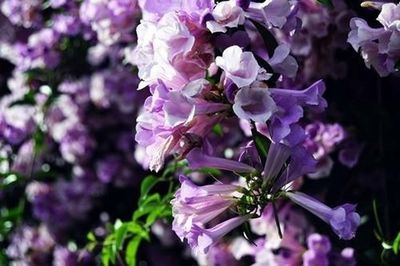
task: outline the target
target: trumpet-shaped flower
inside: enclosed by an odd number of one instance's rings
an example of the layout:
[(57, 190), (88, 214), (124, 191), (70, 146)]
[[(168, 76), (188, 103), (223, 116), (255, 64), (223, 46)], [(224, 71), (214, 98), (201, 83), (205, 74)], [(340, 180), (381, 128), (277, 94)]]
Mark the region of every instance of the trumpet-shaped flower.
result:
[(300, 192), (287, 192), (286, 194), (293, 202), (306, 209), (330, 225), (333, 230), (341, 239), (348, 240), (352, 239), (355, 235), (355, 231), (360, 224), (360, 216), (355, 210), (356, 205), (350, 204), (346, 204), (333, 208), (329, 207), (315, 199), (307, 195)]

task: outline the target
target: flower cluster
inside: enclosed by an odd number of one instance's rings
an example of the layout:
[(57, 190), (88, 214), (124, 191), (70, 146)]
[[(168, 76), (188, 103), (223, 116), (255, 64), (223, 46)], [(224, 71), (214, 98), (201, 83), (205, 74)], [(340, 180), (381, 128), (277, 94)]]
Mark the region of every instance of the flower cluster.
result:
[[(0, 0), (0, 121), (0, 265), (23, 265), (103, 265), (135, 264), (190, 265), (194, 258), (200, 266), (235, 265), (355, 265), (359, 255), (361, 263), (376, 254), (370, 250), (357, 253), (358, 237), (376, 226), (375, 234), (384, 248), (383, 259), (400, 252), (399, 246), (389, 227), (381, 221), (392, 216), (390, 208), (376, 208), (394, 201), (388, 193), (397, 183), (386, 183), (386, 178), (398, 172), (393, 158), (400, 145), (396, 141), (396, 126), (388, 123), (397, 118), (397, 76), (400, 54), (400, 4), (370, 1), (362, 2), (361, 8), (346, 0), (66, 0)], [(138, 246), (155, 236), (160, 240)], [(388, 87), (390, 97), (383, 93), (382, 87)], [(372, 211), (369, 194), (375, 198)], [(359, 52), (367, 68), (361, 60), (354, 60)], [(374, 178), (374, 182), (367, 182), (364, 178)], [(371, 66), (378, 74), (371, 75)]]
[[(306, 113), (319, 113), (328, 106), (323, 96), (325, 84), (320, 80), (310, 84), (304, 89), (286, 86), (287, 81), (295, 79), (299, 64), (292, 55), (290, 46), (276, 37), (278, 32), (296, 31), (298, 25), (296, 8), (287, 1), (267, 1), (260, 3), (230, 0), (213, 3), (198, 2), (190, 4), (177, 4), (172, 11), (152, 6), (149, 1), (142, 5), (143, 18), (137, 29), (138, 45), (133, 49), (128, 49), (125, 55), (128, 62), (137, 64), (141, 81), (139, 88), (149, 87), (151, 95), (146, 99), (144, 108), (137, 120), (136, 142), (145, 149), (150, 170), (159, 171), (171, 154), (187, 160), (190, 169), (214, 168), (236, 173), (245, 178), (243, 186), (219, 183), (197, 187), (186, 177), (180, 177), (181, 186), (172, 201), (174, 221), (173, 229), (182, 240), (186, 240), (195, 253), (206, 253), (210, 246), (233, 229), (252, 218), (260, 215), (265, 206), (285, 196), (330, 224), (340, 238), (351, 239), (360, 221), (359, 215), (355, 213), (353, 205), (347, 204), (331, 209), (323, 204), (298, 192), (292, 192), (286, 187), (302, 175), (316, 173), (317, 160), (331, 152), (344, 137), (326, 133), (322, 143), (317, 142), (317, 132), (307, 140), (325, 151), (320, 154), (305, 143), (307, 134), (301, 123)], [(254, 142), (245, 143), (238, 160), (221, 158), (212, 145), (212, 130), (229, 120), (234, 120), (231, 126), (246, 123), (250, 129)], [(239, 215), (221, 222), (208, 229), (209, 223), (225, 213), (229, 208)], [(251, 41), (267, 35), (270, 40), (253, 45)], [(270, 142), (269, 148), (261, 145), (260, 141)]]
[[(107, 201), (102, 199), (109, 197), (113, 190), (128, 188), (135, 191), (143, 171), (134, 154), (134, 137), (132, 131), (132, 124), (144, 99), (141, 93), (136, 90), (139, 80), (130, 67), (126, 67), (122, 62), (122, 54), (127, 45), (121, 43), (134, 40), (134, 29), (139, 10), (135, 1), (83, 1), (46, 1), (3, 1), (1, 10), (3, 14), (5, 32), (14, 32), (9, 37), (0, 39), (0, 55), (3, 65), (7, 60), (11, 70), (1, 82), (0, 115), (0, 176), (17, 178), (18, 190), (1, 190), (0, 200), (12, 206), (21, 199), (25, 198), (30, 216), (25, 222), (31, 226), (21, 225), (10, 239), (6, 254), (11, 262), (17, 265), (85, 265), (82, 251), (76, 251), (78, 244), (81, 249), (86, 233), (107, 221), (113, 210), (107, 210)], [(89, 255), (87, 265), (95, 259)]]
[(399, 30), (400, 16), (400, 5), (393, 3), (386, 3), (382, 2), (372, 3), (365, 3), (366, 6), (371, 5), (381, 10), (377, 18), (382, 27), (378, 28), (371, 28), (365, 20), (361, 18), (353, 18), (350, 23), (351, 29), (348, 37), (348, 41), (356, 51), (360, 51), (367, 67), (373, 67), (381, 77), (388, 76), (389, 74), (397, 71), (398, 64), (400, 57), (400, 34)]

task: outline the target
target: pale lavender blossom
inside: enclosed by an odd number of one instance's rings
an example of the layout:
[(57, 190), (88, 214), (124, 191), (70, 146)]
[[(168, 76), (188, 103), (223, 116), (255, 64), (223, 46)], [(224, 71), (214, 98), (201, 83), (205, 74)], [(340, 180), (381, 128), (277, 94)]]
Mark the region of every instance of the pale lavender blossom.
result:
[(25, 225), (21, 225), (23, 226), (18, 227), (14, 234), (11, 236), (11, 240), (9, 245), (6, 250), (7, 255), (15, 265), (31, 265), (35, 266), (46, 265), (51, 264), (51, 249), (53, 248), (55, 241), (45, 226), (36, 227), (32, 227)]
[(325, 90), (325, 86), (324, 82), (320, 80), (311, 85), (307, 88), (303, 90), (287, 89), (280, 89), (270, 88), (270, 94), (277, 106), (277, 110), (270, 119), (269, 130), (271, 137), (275, 142), (278, 142), (289, 135), (291, 131), (291, 126), (298, 122), (303, 117), (305, 108), (318, 112), (322, 111), (326, 108), (327, 104), (326, 100), (322, 96)]
[(373, 67), (381, 77), (386, 76), (396, 71), (396, 65), (400, 57), (400, 27), (399, 4), (390, 3), (386, 3), (381, 6), (381, 11), (377, 19), (381, 23), (383, 27), (377, 28), (371, 28), (363, 18), (353, 18), (350, 22), (351, 30), (348, 37), (348, 41), (356, 51), (360, 51), (365, 63), (368, 68)]
[(331, 244), (329, 238), (323, 235), (318, 234), (314, 233), (314, 234), (309, 235), (307, 239), (307, 245), (308, 249), (303, 255), (303, 265), (306, 266), (317, 266), (315, 265), (327, 266), (329, 265), (329, 261), (328, 254), (331, 250)]
[(173, 229), (175, 232), (182, 240), (187, 237), (195, 226), (203, 225), (210, 221), (232, 206), (233, 206), (236, 200), (232, 194), (236, 192), (241, 188), (237, 186), (229, 184), (215, 184), (203, 186), (198, 186), (193, 183), (185, 176), (180, 176), (181, 188), (176, 191), (174, 199), (171, 201), (174, 220), (173, 223)]
[(80, 17), (83, 23), (90, 25), (93, 30), (97, 33), (98, 40), (106, 45), (111, 45), (121, 41), (132, 41), (133, 37), (131, 33), (136, 25), (137, 13), (137, 5), (136, 0), (86, 0), (81, 4), (80, 11)]
[(14, 105), (12, 103), (22, 99), (13, 95), (3, 97), (0, 101), (0, 136), (9, 143), (13, 145), (19, 144), (33, 132), (35, 128), (34, 116), (35, 112), (35, 107), (30, 105)]
[(18, 55), (16, 63), (17, 67), (22, 70), (28, 70), (34, 68), (53, 68), (57, 66), (61, 60), (60, 53), (57, 49), (57, 47), (60, 37), (59, 33), (53, 29), (45, 28), (37, 32), (36, 32), (29, 36), (27, 43), (18, 43), (14, 45), (14, 49), (15, 49)]
[[(228, 107), (224, 104), (208, 102), (202, 98), (202, 93), (200, 92), (193, 95), (192, 87), (190, 83), (181, 92), (173, 91), (166, 87), (162, 80), (150, 87), (152, 95), (147, 98), (144, 104), (144, 109), (137, 119), (136, 132), (135, 140), (141, 145), (146, 148), (146, 152), (149, 157), (150, 169), (158, 171), (162, 166), (166, 157), (171, 154), (180, 150), (182, 154), (194, 147), (178, 146), (178, 143), (190, 135), (196, 136), (200, 139), (206, 135), (214, 124), (222, 118), (220, 115), (208, 116), (214, 113), (225, 110)], [(199, 85), (200, 91), (207, 90), (208, 85)]]
[(290, 2), (286, 0), (266, 0), (262, 2), (255, 2), (251, 1), (249, 7), (246, 11), (246, 14), (249, 18), (254, 19), (270, 27), (275, 27), (282, 28), (286, 23), (291, 11), (290, 9), (291, 7)]
[(248, 86), (256, 80), (260, 67), (257, 62), (254, 56), (251, 52), (243, 51), (240, 47), (235, 45), (228, 48), (224, 50), (223, 54), (215, 59), (216, 65), (223, 69), (225, 74), (227, 78), (233, 81), (239, 88), (243, 87)]
[(355, 205), (351, 204), (346, 204), (333, 208), (331, 208), (311, 197), (307, 195), (300, 192), (286, 192), (286, 195), (295, 203), (306, 209), (330, 225), (335, 233), (342, 239), (347, 240), (354, 238), (356, 229), (360, 224), (360, 215), (355, 212)]
[(201, 26), (194, 23), (193, 18), (185, 14), (176, 14), (176, 12), (170, 12), (163, 15), (159, 21), (155, 22), (143, 20), (137, 28), (138, 44), (133, 50), (129, 49), (126, 52), (126, 60), (131, 63), (138, 66), (139, 71), (138, 76), (142, 81), (139, 86), (139, 89), (156, 83), (159, 78), (169, 87), (176, 90), (182, 89), (188, 82), (205, 77), (206, 71), (209, 66), (212, 62), (214, 50), (209, 41), (206, 29)]
[(82, 26), (77, 16), (75, 16), (67, 14), (62, 14), (55, 16), (53, 19), (53, 29), (57, 32), (68, 36), (72, 36), (77, 35), (80, 31)]
[(255, 122), (262, 123), (266, 123), (277, 109), (276, 105), (274, 101), (270, 95), (270, 92), (266, 86), (262, 83), (253, 83), (251, 86), (242, 88), (239, 90), (235, 96), (233, 107), (233, 110), (238, 117), (242, 119), (251, 120)]
[(207, 27), (211, 33), (222, 32), (226, 32), (228, 28), (236, 28), (244, 23), (245, 19), (244, 12), (241, 7), (236, 4), (236, 0), (229, 0), (227, 1), (222, 1), (216, 4), (211, 14), (212, 14), (213, 19), (206, 22)]
[(248, 220), (250, 218), (247, 216), (238, 216), (225, 221), (209, 229), (205, 229), (200, 227), (201, 226), (194, 225), (191, 229), (187, 236), (188, 242), (190, 246), (195, 253), (207, 253), (211, 245), (212, 245), (228, 233)]
[(37, 27), (41, 25), (42, 21), (42, 17), (40, 12), (42, 8), (42, 0), (6, 0), (1, 2), (1, 11), (13, 24), (22, 26), (26, 28)]

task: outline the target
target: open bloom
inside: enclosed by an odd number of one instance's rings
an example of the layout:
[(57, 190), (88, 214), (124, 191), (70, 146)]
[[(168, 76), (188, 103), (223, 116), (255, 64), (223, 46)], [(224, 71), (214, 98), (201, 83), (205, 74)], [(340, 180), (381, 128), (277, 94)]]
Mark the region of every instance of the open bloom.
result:
[(381, 5), (381, 11), (377, 19), (381, 23), (383, 27), (377, 28), (371, 28), (366, 21), (360, 18), (352, 18), (350, 22), (351, 31), (348, 36), (348, 41), (356, 51), (360, 51), (365, 63), (368, 68), (372, 66), (378, 73), (381, 76), (386, 76), (396, 71), (396, 64), (400, 57), (400, 14), (399, 16), (400, 5), (392, 3), (385, 3)]
[(188, 134), (192, 134), (201, 139), (212, 127), (220, 119), (220, 115), (213, 115), (214, 113), (225, 110), (228, 107), (224, 104), (209, 102), (203, 99), (202, 95), (202, 91), (208, 88), (202, 79), (200, 83), (193, 81), (200, 86), (194, 86), (194, 83), (189, 83), (180, 91), (174, 91), (169, 88), (160, 80), (157, 84), (153, 84), (150, 88), (152, 95), (146, 99), (143, 112), (137, 117), (137, 132), (135, 138), (138, 143), (146, 148), (146, 152), (149, 157), (149, 165), (151, 170), (160, 170), (167, 156), (179, 150), (185, 151), (185, 145), (179, 146), (181, 140)]
[(191, 230), (188, 235), (188, 242), (190, 246), (194, 251), (196, 253), (207, 253), (210, 246), (231, 231), (249, 219), (249, 216), (238, 216), (227, 220), (209, 229), (204, 229), (200, 227), (195, 225)]
[(243, 52), (239, 46), (235, 45), (231, 46), (224, 50), (222, 57), (218, 56), (216, 59), (216, 65), (223, 69), (227, 78), (233, 81), (239, 88), (242, 87), (248, 86), (256, 80), (260, 67), (257, 62), (254, 56), (251, 52)]
[(182, 240), (186, 237), (196, 225), (203, 225), (213, 219), (233, 205), (236, 200), (233, 193), (237, 193), (240, 187), (229, 184), (216, 184), (201, 186), (197, 186), (184, 176), (180, 176), (181, 188), (175, 193), (175, 197), (171, 202), (174, 219), (173, 224), (173, 229)]
[(355, 235), (355, 231), (360, 224), (360, 215), (355, 212), (355, 205), (351, 204), (344, 204), (335, 208), (331, 208), (322, 203), (315, 199), (307, 195), (300, 192), (287, 192), (286, 195), (295, 203), (306, 209), (330, 225), (334, 231), (341, 239), (348, 240), (352, 239)]
[(252, 86), (243, 88), (238, 91), (235, 97), (233, 108), (234, 112), (239, 118), (244, 119), (250, 120), (261, 123), (265, 123), (272, 115), (277, 109), (276, 105), (270, 94), (269, 90), (264, 86), (258, 86), (254, 83)]
[(207, 28), (213, 33), (218, 32), (226, 32), (228, 28), (234, 28), (244, 23), (245, 19), (244, 14), (242, 8), (236, 5), (236, 0), (231, 0), (227, 1), (223, 1), (218, 3), (215, 7), (212, 13), (214, 20), (207, 21), (206, 24)]

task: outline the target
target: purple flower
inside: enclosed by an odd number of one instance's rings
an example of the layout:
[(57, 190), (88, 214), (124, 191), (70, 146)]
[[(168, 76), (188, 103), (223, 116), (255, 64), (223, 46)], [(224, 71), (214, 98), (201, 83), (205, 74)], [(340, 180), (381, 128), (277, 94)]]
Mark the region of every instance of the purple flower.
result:
[(298, 69), (298, 65), (296, 59), (288, 53), (290, 53), (290, 46), (286, 44), (281, 44), (275, 49), (274, 53), (271, 58), (267, 60), (275, 72), (285, 75), (290, 78), (291, 78), (295, 77)]
[(350, 23), (351, 30), (348, 36), (348, 41), (356, 51), (360, 51), (367, 67), (373, 66), (380, 76), (386, 76), (396, 71), (395, 66), (400, 57), (400, 18), (398, 14), (400, 6), (393, 3), (385, 3), (381, 5), (381, 12), (377, 19), (384, 27), (378, 28), (373, 28), (369, 27), (366, 21), (360, 18), (353, 18)]
[(327, 206), (313, 198), (300, 192), (286, 192), (286, 195), (295, 203), (306, 209), (330, 225), (335, 233), (342, 239), (346, 240), (350, 240), (355, 236), (355, 232), (357, 228), (360, 224), (360, 215), (355, 212), (355, 205), (351, 204), (346, 204), (333, 208)]
[[(95, 105), (105, 109), (113, 107), (117, 107), (122, 113), (130, 113), (137, 108), (136, 103), (138, 96), (137, 90), (138, 78), (123, 69), (108, 69), (104, 71), (94, 73), (91, 78), (90, 85), (90, 98)], [(119, 82), (124, 79), (123, 83)]]
[(260, 67), (257, 62), (254, 56), (251, 52), (243, 52), (241, 48), (235, 45), (228, 48), (223, 51), (222, 57), (218, 56), (215, 61), (217, 65), (224, 70), (226, 77), (234, 82), (239, 88), (243, 87), (248, 86), (256, 80)]
[(367, 43), (371, 41), (376, 40), (382, 36), (383, 33), (384, 35), (384, 30), (381, 28), (376, 29), (369, 27), (366, 21), (362, 19), (358, 18), (353, 18), (350, 22), (350, 24), (351, 30), (349, 34), (348, 41), (356, 51), (358, 51), (360, 47)]
[(186, 237), (192, 228), (196, 225), (203, 225), (213, 219), (226, 210), (235, 203), (236, 199), (233, 197), (233, 193), (238, 191), (240, 189), (238, 186), (221, 184), (217, 184), (202, 186), (197, 186), (184, 176), (180, 176), (181, 188), (176, 191), (174, 199), (171, 201), (174, 220), (173, 223), (173, 229), (178, 236), (182, 239)]
[(54, 254), (53, 252), (54, 258), (53, 265), (56, 266), (78, 266), (78, 254), (69, 250), (66, 248), (61, 246), (57, 246), (54, 250)]
[(33, 132), (35, 128), (35, 124), (33, 119), (35, 112), (35, 107), (27, 105), (12, 105), (13, 102), (20, 99), (12, 95), (3, 97), (0, 102), (0, 136), (9, 143), (13, 145), (20, 144), (28, 136)]
[(250, 218), (247, 216), (237, 216), (239, 217), (232, 218), (221, 223), (209, 229), (204, 229), (199, 226), (194, 225), (190, 231), (187, 236), (188, 242), (193, 251), (198, 254), (202, 254), (207, 253), (211, 245), (212, 245), (228, 233), (248, 220)]
[(328, 266), (329, 264), (329, 260), (326, 254), (321, 254), (311, 249), (312, 250), (307, 250), (303, 255), (303, 266)]
[[(308, 152), (300, 145), (295, 147), (291, 151), (291, 157), (287, 167), (284, 170), (280, 176), (276, 177), (275, 181), (273, 185), (273, 191), (277, 191), (287, 184), (306, 174), (313, 173), (316, 169), (316, 161), (309, 152)], [(286, 157), (278, 157), (281, 158), (280, 164), (282, 163), (280, 166), (282, 167), (285, 162), (282, 160)], [(285, 149), (284, 146), (280, 146), (280, 149)], [(274, 158), (274, 154), (268, 155)], [(275, 169), (282, 169), (278, 167)], [(279, 153), (279, 150), (275, 152)], [(276, 164), (277, 167), (279, 164)]]
[(87, 160), (90, 158), (94, 148), (95, 148), (95, 142), (86, 130), (82, 128), (74, 128), (76, 129), (69, 130), (61, 141), (60, 146), (60, 151), (63, 157), (67, 162), (74, 163), (81, 161), (82, 162)]
[(20, 25), (26, 28), (36, 27), (40, 25), (42, 21), (41, 12), (40, 14), (42, 2), (41, 0), (6, 0), (1, 2), (1, 10), (4, 15), (8, 17), (11, 22), (16, 25)]
[[(204, 85), (202, 80), (200, 85), (193, 90), (193, 83), (190, 83), (180, 91), (174, 91), (167, 88), (163, 82), (160, 81), (150, 87), (152, 95), (146, 99), (143, 112), (137, 117), (136, 134), (135, 139), (140, 145), (144, 146), (149, 157), (150, 169), (158, 171), (162, 166), (166, 157), (175, 152), (186, 154), (193, 146), (190, 141), (189, 136), (195, 136), (200, 140), (211, 130), (212, 126), (223, 118), (217, 113), (224, 110), (229, 106), (224, 104), (209, 102), (203, 99), (203, 92), (208, 90), (208, 84)], [(186, 146), (184, 141), (179, 147), (178, 144), (181, 140), (188, 142)]]
[(199, 148), (195, 148), (189, 152), (186, 158), (189, 163), (189, 168), (196, 169), (204, 167), (214, 168), (218, 169), (231, 171), (239, 173), (251, 173), (257, 170), (246, 164), (233, 160), (232, 160), (205, 155)]
[(67, 15), (62, 14), (55, 16), (53, 20), (54, 21), (53, 28), (58, 33), (67, 35), (72, 36), (76, 35), (80, 32), (81, 28), (81, 24), (79, 22), (78, 18), (72, 15)]
[(288, 17), (290, 13), (290, 9), (291, 7), (289, 1), (285, 0), (274, 0), (266, 1), (268, 0), (261, 2), (251, 2), (249, 7), (246, 11), (246, 15), (251, 18), (261, 22), (270, 27), (275, 27), (282, 28), (286, 22)]
[(331, 248), (331, 244), (329, 238), (323, 235), (318, 234), (314, 233), (314, 234), (309, 235), (307, 239), (307, 243), (308, 249), (309, 249), (321, 254), (327, 254), (330, 252)]
[(23, 225), (18, 227), (14, 234), (11, 236), (11, 240), (9, 245), (6, 250), (6, 253), (12, 262), (11, 263), (18, 265), (47, 265), (51, 264), (51, 251), (55, 243), (55, 241), (45, 226), (41, 226), (36, 228)]
[(306, 126), (305, 129), (307, 136), (304, 145), (309, 151), (313, 153), (314, 156), (318, 161), (332, 152), (333, 152), (337, 145), (341, 143), (346, 137), (346, 133), (342, 126), (338, 124), (324, 124), (320, 122), (316, 122)]
[(244, 119), (251, 120), (255, 122), (264, 123), (270, 118), (277, 109), (276, 105), (274, 101), (270, 95), (268, 88), (262, 86), (258, 86), (254, 84), (249, 87), (245, 87), (240, 89), (237, 93), (234, 100), (233, 109), (235, 113), (239, 118)]
[(60, 37), (59, 33), (53, 29), (45, 28), (29, 36), (27, 44), (16, 43), (14, 46), (18, 56), (17, 61), (17, 67), (22, 70), (26, 70), (34, 68), (54, 68), (59, 64), (60, 60), (60, 55), (57, 49), (58, 42)]
[(340, 150), (338, 157), (340, 162), (344, 165), (350, 168), (353, 168), (358, 162), (361, 153), (363, 148), (363, 145), (353, 142), (348, 142), (343, 149)]
[(121, 174), (122, 162), (121, 158), (117, 156), (110, 155), (105, 158), (97, 162), (96, 169), (97, 175), (100, 180), (105, 183), (110, 183), (113, 179), (117, 177), (118, 174)]
[(327, 102), (322, 96), (325, 90), (325, 84), (320, 80), (303, 90), (277, 89), (270, 89), (270, 93), (277, 106), (277, 110), (271, 118), (269, 125), (269, 130), (272, 138), (275, 142), (279, 142), (291, 133), (291, 125), (298, 122), (303, 115), (304, 109), (305, 107), (314, 111), (322, 111), (327, 106)]
[(133, 37), (131, 33), (136, 24), (137, 5), (135, 0), (114, 0), (106, 1), (86, 0), (81, 4), (80, 11), (80, 17), (83, 22), (91, 27), (97, 34), (98, 40), (106, 45), (111, 45), (121, 41), (132, 41)]
[(244, 13), (241, 7), (237, 6), (236, 0), (229, 0), (227, 1), (222, 1), (216, 4), (212, 12), (212, 15), (214, 20), (210, 20), (205, 23), (207, 27), (211, 33), (222, 32), (226, 32), (228, 28), (237, 28), (238, 26), (243, 24), (245, 20)]
[(386, 29), (390, 29), (396, 31), (400, 31), (400, 4), (388, 3), (386, 3), (382, 5), (381, 11), (377, 19), (384, 27)]

